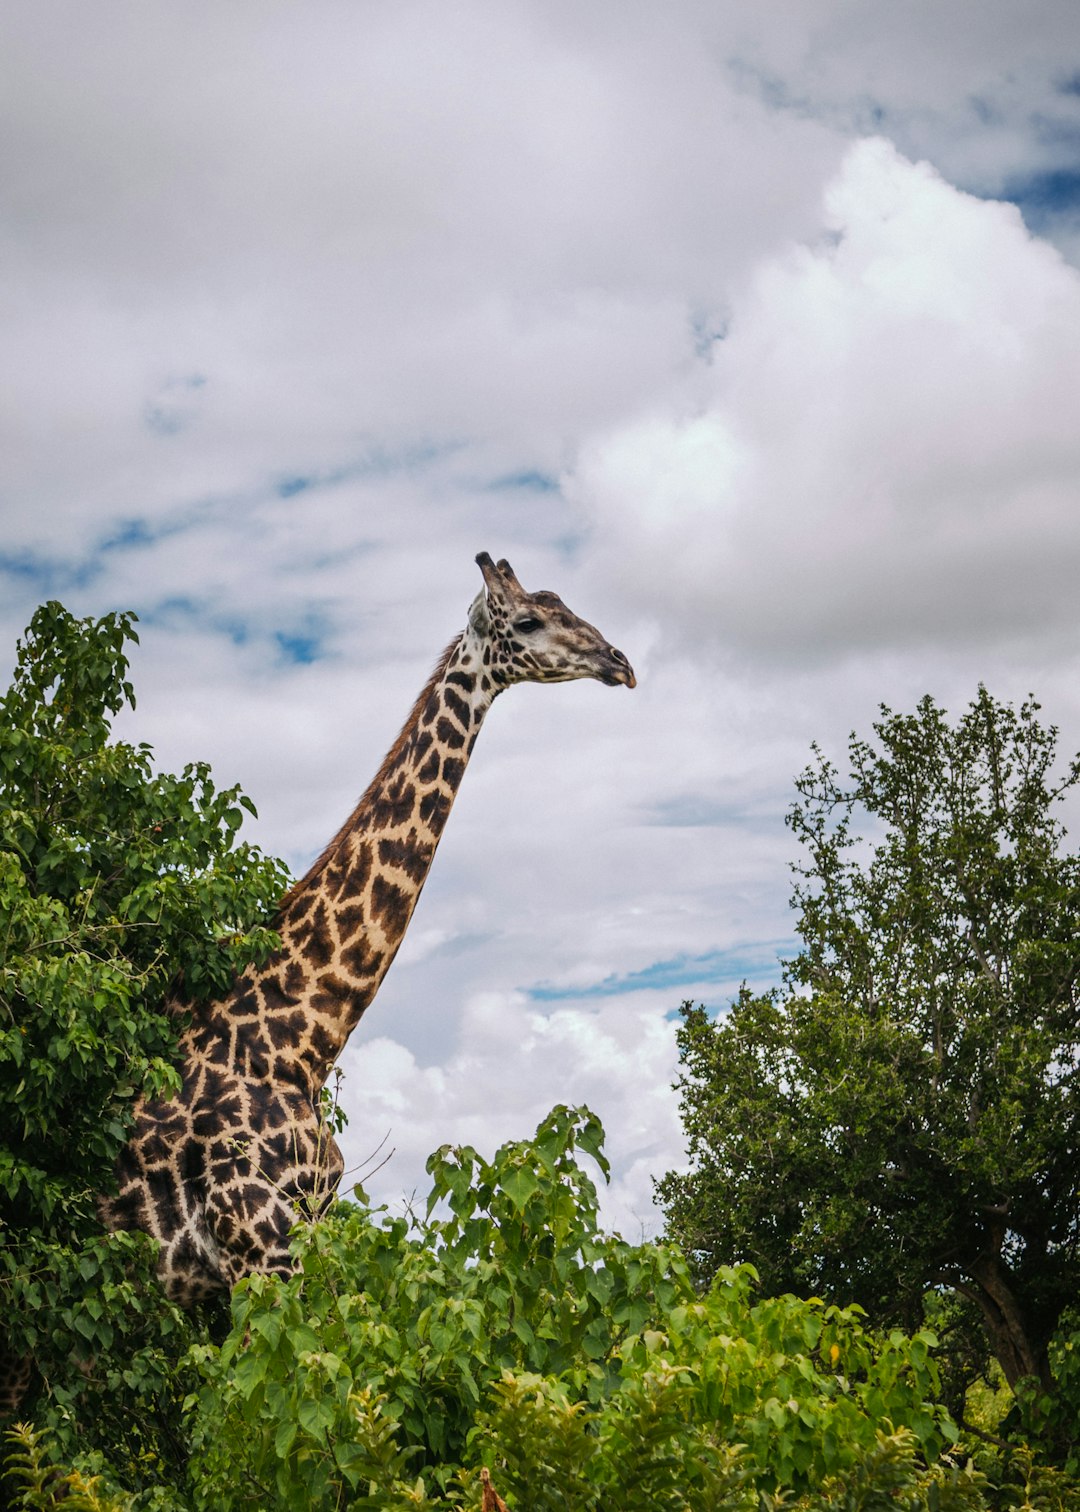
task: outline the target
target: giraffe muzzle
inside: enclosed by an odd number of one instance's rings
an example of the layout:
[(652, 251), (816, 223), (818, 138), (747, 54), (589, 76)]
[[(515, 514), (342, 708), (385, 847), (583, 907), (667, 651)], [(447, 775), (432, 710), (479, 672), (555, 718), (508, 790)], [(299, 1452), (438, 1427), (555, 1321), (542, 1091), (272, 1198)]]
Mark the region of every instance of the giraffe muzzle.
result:
[(632, 690), (636, 685), (636, 676), (627, 658), (620, 650), (609, 646), (607, 650), (607, 657), (610, 664), (601, 675), (601, 680), (608, 685), (625, 685)]

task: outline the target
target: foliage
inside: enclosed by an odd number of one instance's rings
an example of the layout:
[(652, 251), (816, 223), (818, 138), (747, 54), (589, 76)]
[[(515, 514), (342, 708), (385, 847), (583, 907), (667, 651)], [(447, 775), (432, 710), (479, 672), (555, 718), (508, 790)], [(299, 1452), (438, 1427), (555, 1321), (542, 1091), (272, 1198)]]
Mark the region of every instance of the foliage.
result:
[(341, 1203), (329, 1218), (297, 1235), (298, 1274), (289, 1280), (255, 1276), (235, 1289), (232, 1331), (221, 1347), (197, 1351), (205, 1383), (192, 1404), (195, 1505), (202, 1508), (332, 1507), (377, 1485), (391, 1498), (467, 1495), (482, 1461), (520, 1506), (746, 1506), (743, 1487), (807, 1489), (875, 1454), (880, 1424), (906, 1428), (922, 1457), (935, 1459), (956, 1433), (933, 1398), (937, 1382), (930, 1335), (870, 1337), (856, 1311), (788, 1297), (755, 1302), (750, 1269), (725, 1272), (706, 1296), (697, 1295), (679, 1252), (662, 1245), (634, 1245), (599, 1231), (595, 1186), (575, 1158), (579, 1147), (602, 1159), (600, 1126), (588, 1111), (558, 1108), (530, 1142), (505, 1144), (489, 1162), (470, 1149), (443, 1148), (432, 1157), (432, 1215), (411, 1233), (406, 1223)]
[[(186, 1469), (163, 1479), (158, 1465), (108, 1463), (99, 1454), (66, 1454), (107, 1512), (268, 1512), (278, 1508), (480, 1508), (484, 1467), (512, 1512), (686, 1509), (690, 1512), (817, 1512), (898, 1507), (935, 1512), (1080, 1508), (1080, 1490), (1027, 1450), (1005, 1457), (983, 1451), (978, 1465), (953, 1447), (957, 1431), (939, 1404), (933, 1335), (871, 1334), (858, 1310), (789, 1296), (759, 1299), (750, 1267), (723, 1270), (704, 1294), (695, 1288), (679, 1251), (663, 1245), (633, 1245), (599, 1231), (595, 1187), (579, 1162), (583, 1147), (602, 1160), (599, 1125), (588, 1111), (557, 1108), (529, 1142), (509, 1142), (488, 1162), (469, 1149), (444, 1148), (431, 1157), (432, 1205), (415, 1224), (345, 1202), (294, 1236), (298, 1272), (288, 1280), (254, 1275), (234, 1290), (231, 1329), (219, 1345), (204, 1336), (188, 1351), (191, 1391), (177, 1414), (177, 1428), (191, 1452)], [(56, 1469), (39, 1450), (35, 1451), (46, 1489), (74, 1471)]]
[(123, 1512), (123, 1504), (103, 1491), (99, 1477), (86, 1478), (79, 1470), (60, 1470), (51, 1461), (44, 1436), (27, 1424), (17, 1424), (6, 1431), (7, 1452), (4, 1458), (4, 1479), (11, 1504), (28, 1512), (47, 1512), (61, 1504), (66, 1512)]
[[(616, 1343), (647, 1322), (657, 1294), (668, 1306), (690, 1289), (684, 1266), (659, 1246), (639, 1250), (598, 1234), (596, 1187), (572, 1157), (578, 1145), (602, 1158), (600, 1126), (592, 1115), (558, 1108), (538, 1130), (535, 1142), (505, 1145), (490, 1163), (470, 1149), (441, 1149), (429, 1162), (433, 1183), (428, 1219), (413, 1231), (404, 1217), (377, 1223), (364, 1210), (342, 1203), (326, 1221), (297, 1234), (298, 1275), (286, 1283), (254, 1276), (234, 1292), (232, 1332), (220, 1350), (202, 1355), (209, 1386), (203, 1393), (195, 1443), (205, 1445), (208, 1506), (227, 1476), (218, 1459), (239, 1450), (245, 1457), (245, 1479), (269, 1495), (268, 1477), (293, 1476), (298, 1462), (307, 1478), (293, 1493), (314, 1499), (341, 1474), (351, 1483), (355, 1467), (338, 1463), (350, 1436), (355, 1392), (362, 1386), (384, 1397), (418, 1470), (459, 1463), (486, 1388), (506, 1369), (578, 1373), (580, 1392), (599, 1395), (618, 1366), (609, 1358)], [(444, 1198), (445, 1216), (429, 1216)], [(277, 1481), (277, 1492), (287, 1505), (286, 1485)]]
[(660, 1361), (657, 1367), (628, 1377), (623, 1387), (591, 1411), (585, 1402), (572, 1400), (565, 1386), (549, 1378), (507, 1372), (493, 1391), (493, 1403), (474, 1431), (475, 1442), (486, 1445), (496, 1467), (493, 1477), (511, 1507), (527, 1507), (532, 1512), (560, 1512), (568, 1507), (586, 1512), (612, 1507), (634, 1512), (638, 1509), (689, 1508), (709, 1512), (740, 1512), (755, 1505), (749, 1470), (739, 1449), (721, 1443), (694, 1418), (693, 1388), (686, 1375)]
[(971, 1462), (944, 1461), (925, 1468), (921, 1466), (914, 1436), (905, 1429), (878, 1432), (875, 1446), (847, 1472), (826, 1478), (819, 1490), (793, 1504), (820, 1512), (891, 1512), (899, 1507), (915, 1512), (952, 1512), (986, 1506), (982, 1493), (988, 1488), (987, 1479)]
[[(787, 968), (787, 993), (742, 994), (722, 1021), (686, 1004), (680, 1035), (682, 1107), (693, 1159), (689, 1175), (671, 1173), (658, 1185), (672, 1234), (686, 1245), (701, 1276), (723, 1262), (746, 1259), (759, 1267), (766, 1287), (857, 1300), (877, 1324), (919, 1327), (929, 1288), (949, 1290), (965, 1309), (951, 1320), (956, 1337), (976, 1321), (1011, 1385), (1033, 1376), (1041, 1401), (1052, 1389), (1048, 1347), (1064, 1307), (1080, 1293), (1080, 1115), (1078, 975), (1080, 971), (1080, 859), (1066, 852), (1054, 805), (1080, 781), (1077, 763), (1054, 779), (1056, 731), (1040, 724), (1034, 702), (1014, 710), (983, 690), (955, 725), (927, 698), (911, 716), (884, 711), (873, 743), (852, 737), (846, 782), (820, 753), (800, 780), (790, 823), (806, 852), (794, 896), (803, 948)], [(1077, 1421), (1080, 1395), (1062, 1413)]]
[(1065, 1312), (1061, 1326), (1050, 1342), (1048, 1353), (1051, 1373), (1056, 1389), (1052, 1394), (1042, 1391), (1034, 1380), (1022, 1382), (1017, 1393), (1018, 1401), (1002, 1423), (1002, 1430), (1018, 1432), (1027, 1444), (1034, 1447), (1040, 1461), (1056, 1455), (1069, 1475), (1080, 1477), (1080, 1427), (1077, 1420), (1080, 1409), (1080, 1307), (1074, 1306)]
[(189, 1000), (223, 989), (238, 966), (265, 953), (276, 940), (264, 922), (288, 881), (284, 867), (235, 837), (250, 802), (236, 788), (216, 789), (205, 764), (191, 764), (178, 776), (153, 771), (149, 747), (111, 739), (111, 719), (133, 701), (126, 647), (137, 639), (130, 613), (79, 620), (51, 602), (39, 608), (18, 650), (14, 679), (0, 702), (0, 1289), (7, 1362), (32, 1352), (47, 1399), (46, 1417), (64, 1442), (89, 1434), (124, 1456), (167, 1451), (156, 1431), (175, 1414), (174, 1364), (190, 1325), (162, 1300), (151, 1278), (151, 1246), (135, 1236), (102, 1237), (95, 1213), (95, 1195), (107, 1189), (138, 1098), (179, 1085), (173, 1063), (181, 1017), (165, 1007), (178, 990)]

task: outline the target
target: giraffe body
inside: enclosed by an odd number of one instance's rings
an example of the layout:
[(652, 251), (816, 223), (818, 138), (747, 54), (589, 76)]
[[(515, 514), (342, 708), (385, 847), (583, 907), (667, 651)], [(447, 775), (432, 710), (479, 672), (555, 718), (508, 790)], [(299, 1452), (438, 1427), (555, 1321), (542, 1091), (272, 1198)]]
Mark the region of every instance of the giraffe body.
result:
[(226, 998), (197, 1010), (181, 1041), (183, 1086), (175, 1098), (143, 1101), (118, 1167), (118, 1191), (100, 1203), (107, 1227), (144, 1229), (160, 1241), (160, 1274), (167, 1291), (185, 1305), (229, 1286), (251, 1271), (289, 1272), (288, 1234), (298, 1215), (317, 1216), (334, 1194), (343, 1169), (341, 1154), (319, 1115), (319, 1095), (331, 1068), (388, 970), (406, 931), (484, 717), (496, 696), (515, 681), (562, 681), (583, 677), (634, 687), (635, 677), (625, 657), (551, 593), (527, 594), (505, 561), (496, 564), (483, 552), (477, 559), (486, 580), (463, 633), (448, 647), (384, 762), (351, 816), (310, 870), (283, 899), (277, 922), (282, 947), (262, 966), (241, 973)]

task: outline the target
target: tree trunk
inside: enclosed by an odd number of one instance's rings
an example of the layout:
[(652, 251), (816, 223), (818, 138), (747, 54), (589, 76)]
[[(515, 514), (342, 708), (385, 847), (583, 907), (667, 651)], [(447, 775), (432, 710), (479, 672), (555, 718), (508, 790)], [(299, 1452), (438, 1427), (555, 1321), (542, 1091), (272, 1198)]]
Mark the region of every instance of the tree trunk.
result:
[(980, 1306), (992, 1349), (1001, 1366), (1009, 1386), (1013, 1391), (1022, 1379), (1034, 1377), (1045, 1392), (1053, 1392), (1054, 1385), (1049, 1365), (1046, 1341), (1033, 1338), (1020, 1305), (1009, 1283), (1010, 1279), (1007, 1269), (997, 1255), (983, 1255), (969, 1265), (968, 1271), (976, 1286), (962, 1289)]

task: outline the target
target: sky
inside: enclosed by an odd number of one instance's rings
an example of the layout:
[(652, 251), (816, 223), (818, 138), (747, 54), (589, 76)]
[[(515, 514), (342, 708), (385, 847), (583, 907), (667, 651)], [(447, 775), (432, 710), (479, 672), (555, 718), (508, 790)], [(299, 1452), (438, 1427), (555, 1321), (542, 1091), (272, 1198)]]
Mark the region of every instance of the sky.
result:
[(342, 1058), (346, 1161), (380, 1203), (426, 1195), (425, 1157), (440, 1144), (526, 1138), (555, 1103), (587, 1103), (604, 1121), (613, 1171), (603, 1216), (631, 1239), (661, 1230), (651, 1180), (685, 1161), (675, 1091), (677, 1006), (690, 998), (720, 1013), (744, 980), (768, 986), (794, 941), (787, 808), (814, 741), (840, 762), (851, 730), (868, 733), (882, 703), (906, 711), (925, 693), (959, 714), (982, 682), (1000, 699), (1036, 694), (1070, 754), (1080, 740), (1080, 17), (1072, 0), (909, 0), (886, 7), (855, 1), (395, 0), (0, 1), (0, 631), (5, 671), (37, 602), (57, 597), (79, 615), (134, 609), (142, 640), (132, 663), (138, 703), (117, 734), (151, 743), (163, 769), (203, 758), (258, 805), (248, 836), (301, 873), (351, 810), (480, 585), (476, 552), (508, 557), (526, 588), (550, 588), (626, 652), (640, 679), (635, 691), (589, 683), (511, 689), (491, 710), (402, 952)]

